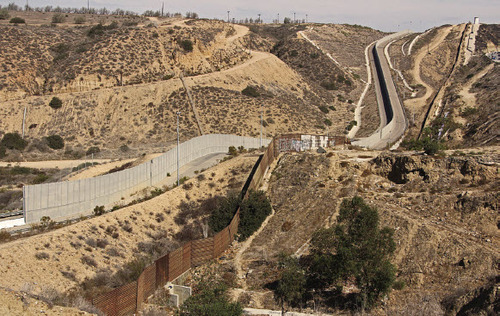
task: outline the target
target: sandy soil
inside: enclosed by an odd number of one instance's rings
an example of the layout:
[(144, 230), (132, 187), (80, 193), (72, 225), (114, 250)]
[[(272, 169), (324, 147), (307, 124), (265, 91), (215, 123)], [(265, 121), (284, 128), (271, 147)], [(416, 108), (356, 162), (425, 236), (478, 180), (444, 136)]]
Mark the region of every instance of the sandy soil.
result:
[(66, 316), (73, 315), (91, 315), (91, 314), (72, 308), (56, 306), (50, 306), (46, 303), (35, 298), (31, 297), (26, 294), (0, 289), (0, 314), (12, 316), (19, 315), (38, 315), (42, 314), (55, 315), (62, 315)]
[[(137, 253), (136, 245), (140, 242), (150, 240), (152, 235), (162, 234), (170, 238), (181, 228), (172, 220), (178, 212), (178, 207), (181, 201), (199, 201), (215, 195), (225, 195), (227, 191), (233, 189), (235, 183), (243, 183), (257, 158), (255, 154), (246, 154), (222, 163), (204, 172), (205, 178), (195, 178), (187, 181), (188, 186), (178, 187), (148, 201), (121, 209), (117, 211), (84, 221), (53, 231), (0, 245), (0, 285), (17, 290), (28, 284), (32, 287), (34, 293), (39, 293), (45, 288), (52, 288), (58, 291), (66, 291), (74, 287), (86, 277), (92, 277), (100, 269), (107, 268), (114, 272)], [(103, 248), (91, 246), (90, 240), (106, 240), (108, 244)], [(96, 266), (87, 265), (81, 260), (85, 257), (95, 260)], [(117, 233), (115, 237), (111, 237), (111, 232)]]
[[(411, 112), (415, 113), (419, 113), (426, 105), (428, 100), (435, 91), (435, 89), (427, 84), (421, 77), (421, 64), (423, 60), (428, 54), (427, 47), (422, 47), (417, 53), (414, 59), (414, 67), (410, 71), (411, 76), (413, 77), (415, 82), (424, 86), (425, 90), (425, 95), (421, 97), (413, 99), (406, 100), (404, 104)], [(433, 53), (432, 52), (439, 47), (446, 37), (451, 31), (453, 28), (453, 26), (448, 26), (450, 27), (440, 29), (436, 37), (432, 39), (432, 41), (429, 45), (429, 52)]]

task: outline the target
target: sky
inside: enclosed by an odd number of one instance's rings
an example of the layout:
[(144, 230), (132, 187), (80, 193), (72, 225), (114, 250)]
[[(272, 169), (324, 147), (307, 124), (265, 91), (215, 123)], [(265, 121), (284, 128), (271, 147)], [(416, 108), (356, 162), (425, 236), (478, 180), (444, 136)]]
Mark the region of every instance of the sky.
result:
[[(99, 8), (105, 7), (112, 10), (117, 8), (142, 13), (146, 10), (160, 10), (163, 1), (165, 5), (165, 11), (185, 13), (189, 11), (198, 13), (200, 17), (209, 18), (227, 19), (227, 11), (230, 11), (230, 18), (240, 19), (249, 18), (257, 19), (259, 13), (264, 22), (270, 22), (279, 16), (281, 22), (285, 16), (293, 18), (295, 12), (296, 19), (306, 19), (310, 22), (329, 23), (344, 23), (366, 25), (384, 31), (397, 31), (407, 29), (422, 31), (432, 27), (447, 24), (454, 24), (472, 21), (475, 16), (479, 16), (481, 23), (500, 23), (500, 0), (299, 0), (213, 0), (209, 1), (197, 0), (124, 0), (120, 1), (112, 0), (90, 0), (90, 7)], [(48, 5), (66, 7), (86, 7), (88, 0), (1, 0), (0, 5), (6, 5), (13, 2), (23, 7), (29, 1), (29, 6), (44, 6)]]

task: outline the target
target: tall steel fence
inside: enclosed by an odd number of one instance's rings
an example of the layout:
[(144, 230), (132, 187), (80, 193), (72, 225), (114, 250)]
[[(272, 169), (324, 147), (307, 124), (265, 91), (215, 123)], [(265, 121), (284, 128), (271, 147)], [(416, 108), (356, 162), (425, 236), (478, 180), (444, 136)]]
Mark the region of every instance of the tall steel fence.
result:
[[(230, 245), (233, 241), (238, 230), (239, 220), (239, 209), (238, 209), (229, 225), (213, 237), (197, 240), (190, 241), (179, 248), (158, 259), (144, 270), (137, 280), (131, 283), (115, 289), (112, 291), (93, 298), (92, 303), (108, 316), (123, 315), (130, 315), (141, 309), (148, 297), (153, 294), (157, 287), (163, 286), (167, 282), (172, 281), (192, 267), (198, 266), (208, 261), (219, 257)], [(271, 142), (262, 156), (258, 161), (247, 181), (249, 185), (244, 187), (242, 194), (246, 198), (250, 189), (257, 189), (262, 181), (266, 172), (271, 164), (279, 153), (275, 148), (275, 142)]]
[[(97, 206), (103, 205), (108, 206), (119, 201), (128, 195), (159, 183), (166, 178), (168, 174), (177, 170), (177, 148), (174, 148), (164, 154), (138, 166), (118, 172), (97, 177), (77, 180), (25, 186), (23, 190), (23, 210), (25, 223), (36, 223), (44, 216), (48, 216), (52, 219), (58, 219), (73, 216), (88, 214)], [(260, 139), (233, 135), (211, 134), (197, 137), (180, 144), (179, 149), (179, 164), (182, 166), (194, 160), (209, 154), (227, 152), (229, 146), (243, 146), (247, 148), (260, 148)], [(263, 140), (263, 145), (267, 145), (271, 140)]]

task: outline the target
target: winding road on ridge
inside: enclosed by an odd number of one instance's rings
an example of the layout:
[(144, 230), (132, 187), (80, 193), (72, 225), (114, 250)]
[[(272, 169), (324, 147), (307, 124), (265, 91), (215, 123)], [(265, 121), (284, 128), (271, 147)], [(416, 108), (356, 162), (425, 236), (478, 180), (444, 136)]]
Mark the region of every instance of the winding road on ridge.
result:
[(352, 144), (373, 149), (382, 149), (387, 147), (388, 145), (396, 143), (403, 135), (407, 127), (407, 123), (402, 103), (398, 95), (391, 73), (389, 63), (384, 52), (385, 47), (394, 41), (408, 35), (411, 31), (402, 31), (385, 37), (377, 41), (370, 49), (371, 70), (373, 74), (381, 123), (378, 129), (371, 136), (352, 141)]

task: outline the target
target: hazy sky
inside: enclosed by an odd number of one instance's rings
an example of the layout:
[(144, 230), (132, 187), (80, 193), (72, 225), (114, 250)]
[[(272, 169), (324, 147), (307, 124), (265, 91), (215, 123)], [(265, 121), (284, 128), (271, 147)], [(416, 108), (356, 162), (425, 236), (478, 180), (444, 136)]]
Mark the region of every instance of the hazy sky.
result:
[[(307, 13), (309, 21), (328, 23), (345, 23), (365, 25), (385, 31), (394, 31), (408, 28), (413, 30), (420, 31), (437, 25), (458, 23), (472, 21), (474, 16), (479, 16), (481, 21), (485, 23), (500, 23), (500, 0), (333, 0), (245, 0), (214, 0), (210, 1), (196, 0), (165, 0), (165, 10), (171, 12), (179, 12), (184, 13), (188, 11), (197, 12), (201, 17), (227, 19), (227, 13), (229, 9), (231, 18), (242, 19), (251, 17), (256, 19), (259, 12), (264, 22), (271, 22), (279, 13), (281, 22), (285, 16), (292, 18), (295, 11), (297, 19), (304, 19)], [(90, 5), (96, 8), (105, 7), (109, 9), (121, 8), (141, 13), (148, 9), (159, 10), (163, 0), (90, 0)], [(28, 0), (31, 6), (43, 6), (47, 5), (69, 7), (82, 7), (87, 5), (87, 0)], [(19, 5), (25, 5), (27, 0), (0, 0), (1, 6), (13, 2)]]

